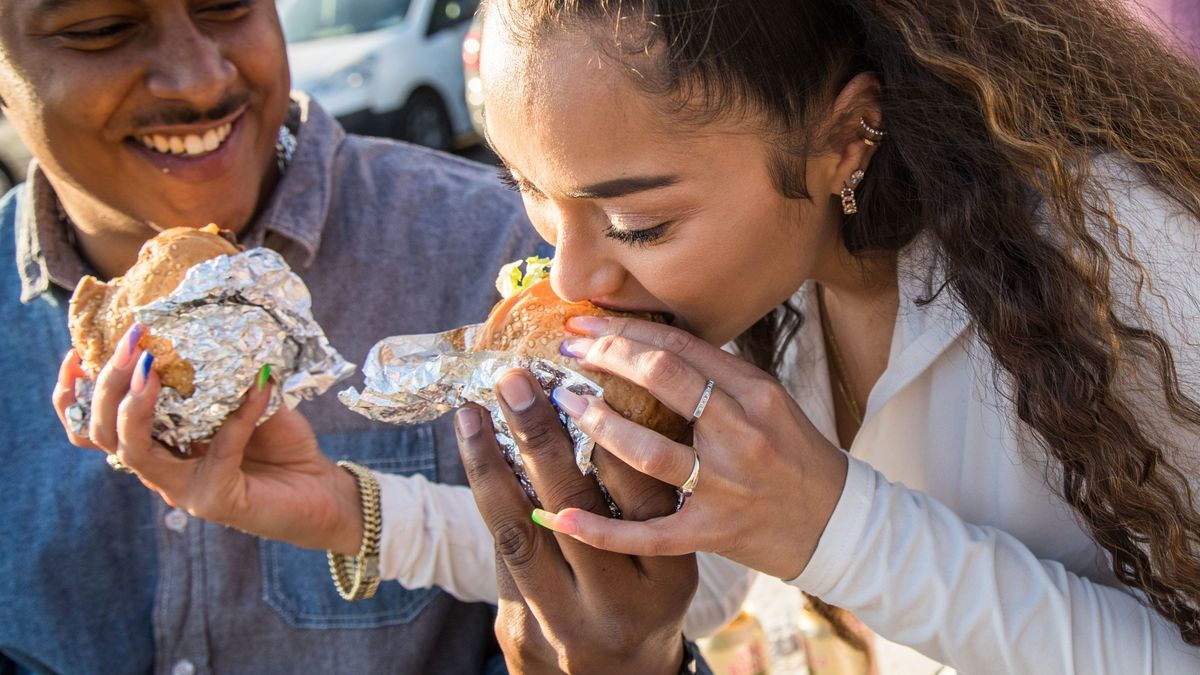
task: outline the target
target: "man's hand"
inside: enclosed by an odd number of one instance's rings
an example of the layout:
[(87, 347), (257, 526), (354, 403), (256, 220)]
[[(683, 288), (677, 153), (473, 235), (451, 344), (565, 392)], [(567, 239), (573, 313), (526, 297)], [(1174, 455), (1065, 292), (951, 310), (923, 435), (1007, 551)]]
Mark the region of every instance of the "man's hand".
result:
[[(512, 673), (599, 673), (630, 672), (671, 675), (678, 672), (683, 657), (682, 622), (699, 580), (694, 555), (665, 558), (643, 558), (602, 551), (537, 526), (531, 518), (533, 507), (506, 462), (496, 442), (488, 414), (477, 406), (468, 406), (455, 413), (460, 449), (477, 504), (496, 540), (500, 605), (496, 632)], [(505, 374), (498, 385), (503, 410), (520, 448), (525, 468), (544, 508), (556, 511), (571, 506), (607, 516), (608, 510), (595, 480), (578, 472), (570, 442), (554, 410), (531, 375), (523, 370)], [(675, 489), (631, 469), (598, 449), (594, 460), (606, 485), (626, 518), (641, 520), (673, 512)]]
[(362, 539), (361, 509), (356, 481), (321, 452), (314, 433), (301, 413), (283, 408), (262, 424), (256, 425), (269, 404), (271, 384), (266, 377), (250, 388), (241, 407), (231, 414), (209, 442), (193, 444), (186, 458), (152, 439), (153, 411), (161, 386), (157, 375), (150, 366), (149, 356), (125, 335), (112, 358), (96, 377), (90, 424), (85, 437), (70, 433), (65, 411), (74, 400), (74, 383), (83, 373), (73, 352), (64, 359), (53, 403), (73, 445), (101, 450), (120, 459), (147, 487), (161, 495), (166, 502), (197, 516), (254, 534), (307, 548), (330, 549), (353, 556), (358, 550)]

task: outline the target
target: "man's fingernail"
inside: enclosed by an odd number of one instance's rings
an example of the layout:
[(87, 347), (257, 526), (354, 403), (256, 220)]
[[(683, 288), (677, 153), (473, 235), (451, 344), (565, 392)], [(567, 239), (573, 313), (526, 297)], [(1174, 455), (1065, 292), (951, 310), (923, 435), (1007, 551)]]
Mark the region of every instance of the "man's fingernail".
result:
[(514, 373), (505, 376), (498, 382), (498, 390), (501, 397), (510, 409), (516, 412), (521, 412), (527, 409), (533, 404), (535, 396), (527, 378), (523, 375)]
[(569, 331), (586, 335), (596, 336), (602, 334), (606, 331), (609, 324), (609, 319), (591, 316), (579, 316), (570, 318), (567, 322), (566, 327)]
[(139, 393), (144, 389), (148, 376), (150, 370), (154, 360), (154, 356), (148, 351), (144, 351), (135, 369), (131, 388), (134, 393)]
[(587, 399), (575, 393), (564, 387), (557, 387), (552, 394), (552, 399), (559, 408), (568, 415), (573, 418), (578, 418), (583, 415), (587, 408), (589, 403)]
[(482, 423), (481, 418), (477, 409), (468, 407), (464, 407), (459, 409), (455, 414), (455, 423), (458, 434), (464, 440), (474, 437), (480, 430)]
[(134, 323), (127, 331), (118, 345), (114, 362), (114, 366), (118, 368), (123, 368), (127, 367), (136, 351), (139, 342), (144, 330), (140, 324)]
[(256, 381), (256, 385), (257, 391), (261, 392), (269, 381), (271, 373), (271, 367), (269, 364), (265, 364), (259, 369)]
[(595, 341), (593, 339), (585, 337), (572, 337), (564, 340), (560, 346), (560, 353), (567, 356), (579, 359), (585, 358)]

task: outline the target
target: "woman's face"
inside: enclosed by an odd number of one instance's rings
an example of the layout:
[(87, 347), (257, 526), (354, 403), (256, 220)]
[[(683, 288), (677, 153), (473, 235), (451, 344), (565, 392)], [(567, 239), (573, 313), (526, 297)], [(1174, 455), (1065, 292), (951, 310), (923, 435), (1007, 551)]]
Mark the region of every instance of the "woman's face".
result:
[(489, 140), (519, 188), (534, 226), (557, 250), (551, 277), (555, 292), (569, 301), (587, 300), (612, 309), (667, 312), (675, 324), (716, 345), (730, 341), (786, 299), (832, 255), (838, 244), (832, 193), (836, 193), (838, 157), (812, 157), (808, 164), (808, 185), (813, 201), (787, 199), (776, 190), (769, 171), (769, 146), (753, 120), (730, 120), (701, 125), (675, 123), (655, 108), (655, 101), (632, 82), (630, 73), (601, 55), (585, 33), (566, 33), (541, 41), (532, 51), (511, 43), (501, 20), (486, 21), (481, 66)]

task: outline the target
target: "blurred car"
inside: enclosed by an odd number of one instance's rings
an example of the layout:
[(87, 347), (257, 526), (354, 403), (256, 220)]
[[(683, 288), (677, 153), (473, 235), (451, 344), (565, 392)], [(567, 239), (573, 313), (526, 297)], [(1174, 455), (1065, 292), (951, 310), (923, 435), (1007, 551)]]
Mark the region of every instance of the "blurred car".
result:
[(480, 0), (280, 0), (279, 9), (287, 41), (294, 88), (308, 92), (349, 131), (362, 134), (395, 137), (442, 150), (468, 145), (477, 139), (465, 104), (461, 45)]
[(26, 148), (7, 119), (0, 113), (0, 196), (7, 193), (14, 185), (24, 182), (31, 156)]
[(477, 14), (472, 21), (463, 42), (462, 51), (462, 56), (466, 85), (465, 97), (472, 125), (475, 131), (481, 138), (484, 134), (483, 119), (484, 104), (481, 81), (479, 75), (479, 69), (481, 46), (481, 17)]

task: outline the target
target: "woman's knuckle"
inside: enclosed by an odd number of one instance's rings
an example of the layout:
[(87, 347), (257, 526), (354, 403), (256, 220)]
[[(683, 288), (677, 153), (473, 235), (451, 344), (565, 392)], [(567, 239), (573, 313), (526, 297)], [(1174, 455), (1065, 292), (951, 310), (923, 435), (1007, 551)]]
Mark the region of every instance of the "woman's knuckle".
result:
[(668, 329), (662, 333), (661, 340), (661, 344), (664, 349), (674, 353), (681, 354), (690, 349), (693, 345), (694, 338), (685, 332), (677, 329)]
[(583, 428), (587, 429), (590, 436), (597, 439), (609, 439), (612, 428), (612, 412), (603, 406), (595, 405), (591, 405), (585, 410), (584, 414), (580, 419), (580, 423)]
[(644, 374), (648, 381), (668, 383), (677, 381), (683, 370), (682, 363), (678, 357), (668, 352), (662, 351), (651, 352), (645, 357)]
[(640, 465), (639, 471), (652, 476), (658, 477), (670, 472), (674, 467), (669, 447), (664, 443), (649, 443), (642, 448), (638, 456)]
[(588, 354), (596, 360), (602, 362), (615, 357), (620, 349), (621, 339), (620, 335), (610, 333), (596, 339)]

